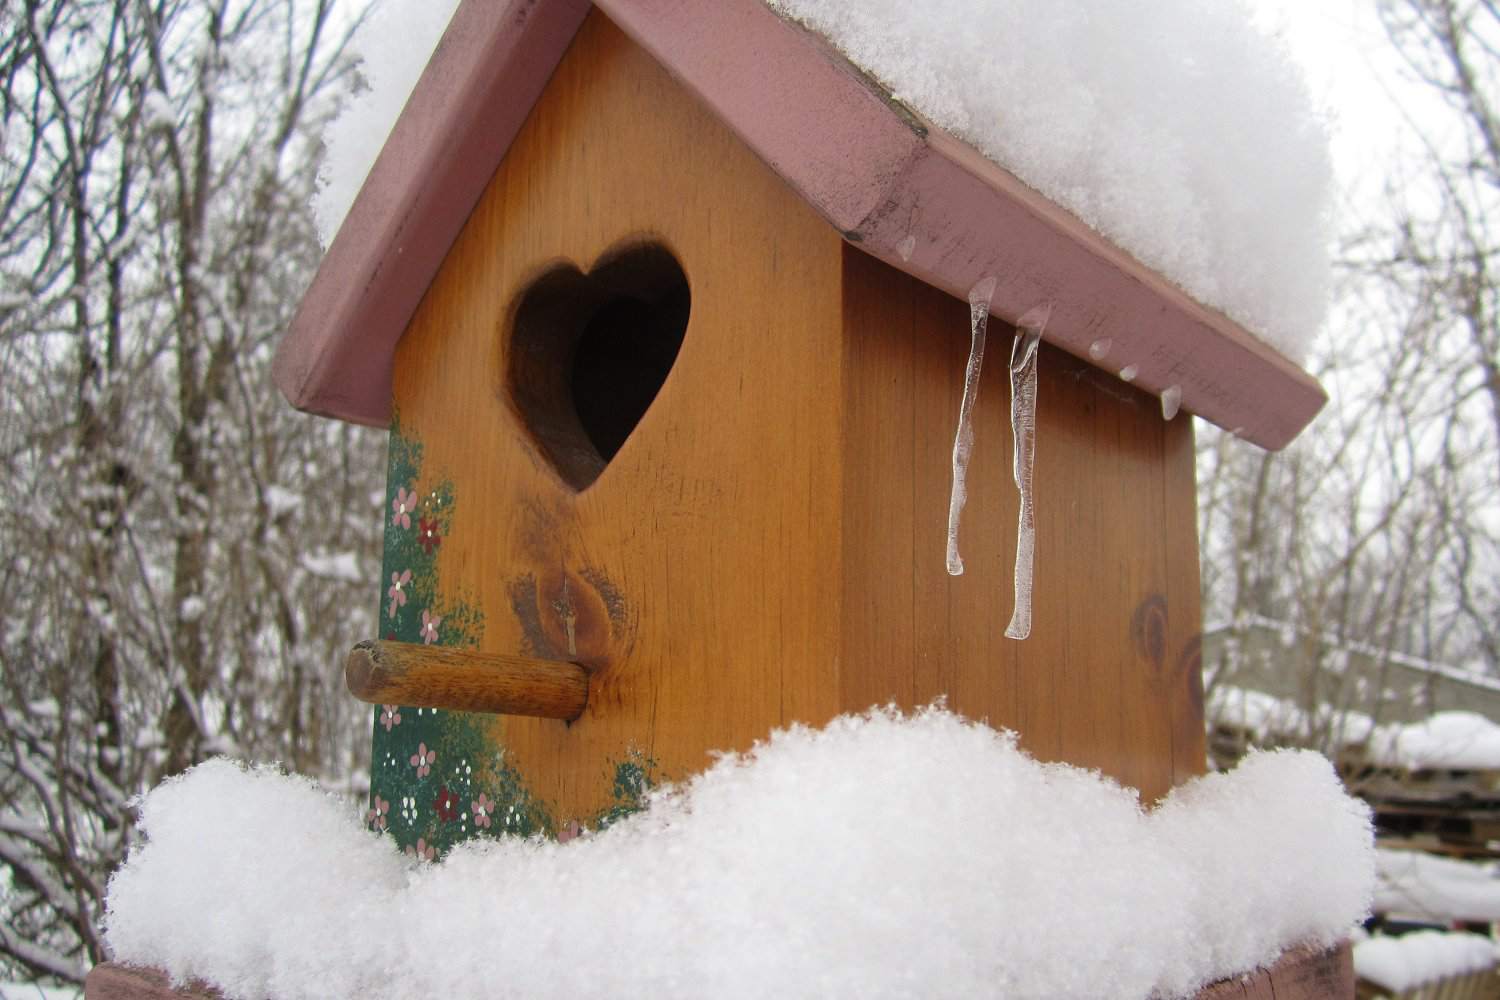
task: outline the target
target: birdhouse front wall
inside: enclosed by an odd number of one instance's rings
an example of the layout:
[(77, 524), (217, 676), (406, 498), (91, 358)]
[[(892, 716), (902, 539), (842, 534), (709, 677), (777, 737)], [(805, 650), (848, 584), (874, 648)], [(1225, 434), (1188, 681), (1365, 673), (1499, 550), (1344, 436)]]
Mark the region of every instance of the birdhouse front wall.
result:
[[(591, 671), (588, 707), (575, 722), (463, 715), (389, 706), (376, 710), (372, 813), (418, 854), (480, 831), (553, 829), (607, 815), (642, 777), (682, 779), (708, 765), (711, 750), (746, 750), (774, 728), (891, 702), (910, 709), (941, 697), (961, 713), (1015, 729), (1037, 755), (1100, 768), (1154, 797), (1203, 766), (1191, 432), (1185, 421), (1164, 424), (1153, 400), (1056, 351), (1043, 351), (1038, 418), (1036, 612), (1032, 639), (1006, 640), (1017, 517), (1004, 364), (1009, 331), (998, 328), (976, 415), (979, 433), (961, 539), (968, 573), (951, 579), (943, 568), (949, 460), (968, 344), (968, 306), (855, 250), (598, 10), (591, 13), (432, 284), (397, 352), (382, 610), (383, 636), (582, 663)], [(611, 385), (609, 373), (627, 348), (666, 373), (633, 427), (613, 426), (640, 404), (641, 384)]]

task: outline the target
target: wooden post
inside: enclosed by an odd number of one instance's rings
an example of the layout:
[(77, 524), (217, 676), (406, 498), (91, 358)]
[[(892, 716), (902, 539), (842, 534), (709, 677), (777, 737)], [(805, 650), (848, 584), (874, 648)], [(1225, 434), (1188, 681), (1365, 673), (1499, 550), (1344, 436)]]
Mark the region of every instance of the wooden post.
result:
[(565, 720), (577, 719), (588, 703), (589, 674), (578, 664), (399, 642), (371, 640), (359, 643), (350, 652), (345, 669), (346, 683), (351, 694), (364, 702)]

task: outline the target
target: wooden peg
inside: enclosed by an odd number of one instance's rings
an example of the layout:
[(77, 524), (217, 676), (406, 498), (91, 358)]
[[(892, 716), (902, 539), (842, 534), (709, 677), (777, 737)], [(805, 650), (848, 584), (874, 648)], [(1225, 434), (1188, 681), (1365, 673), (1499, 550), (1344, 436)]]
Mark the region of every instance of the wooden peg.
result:
[(588, 673), (578, 664), (391, 641), (370, 640), (359, 643), (351, 650), (345, 667), (346, 684), (352, 696), (370, 704), (395, 704), (429, 708), (571, 720), (582, 714), (588, 700)]

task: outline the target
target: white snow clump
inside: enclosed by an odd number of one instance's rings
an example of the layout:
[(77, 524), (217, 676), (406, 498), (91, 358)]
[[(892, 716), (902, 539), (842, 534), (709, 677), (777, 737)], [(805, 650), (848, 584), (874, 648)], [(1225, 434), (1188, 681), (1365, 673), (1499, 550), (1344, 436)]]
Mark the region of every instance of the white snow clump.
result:
[(1404, 992), (1429, 983), (1494, 967), (1497, 963), (1496, 945), (1494, 941), (1476, 934), (1423, 931), (1396, 937), (1377, 937), (1356, 943), (1354, 950), (1354, 966), (1359, 977), (1393, 992)]
[(1305, 78), (1282, 43), (1260, 32), (1243, 0), (1072, 0), (765, 0), (774, 11), (817, 32), (921, 115), (969, 144), (1205, 304), (1220, 309), (1289, 357), (1299, 361), (1326, 314), (1331, 278), (1329, 247), (1333, 176), (1326, 121), (1316, 112)]
[(360, 61), (360, 75), (367, 89), (352, 97), (329, 127), (324, 137), (326, 150), (319, 174), (320, 185), (312, 203), (322, 245), (330, 245), (458, 4), (458, 0), (386, 0), (359, 27), (350, 41), (350, 50)]
[(1367, 909), (1374, 872), (1368, 810), (1346, 795), (1327, 761), (1312, 753), (1254, 753), (1233, 773), (1192, 780), (1148, 813), (1133, 793), (1091, 771), (1036, 761), (1017, 748), (1015, 737), (931, 708), (907, 718), (889, 710), (779, 732), (747, 754), (722, 756), (706, 773), (655, 794), (643, 813), (565, 844), (508, 838), (466, 843), (438, 864), (411, 862), (361, 824), (352, 809), (303, 780), (216, 759), (162, 785), (143, 800), (144, 840), (109, 884), (106, 939), (115, 958), (215, 983), (231, 997), (660, 997), (959, 996), (1136, 997), (1189, 995), (1207, 982), (1270, 963), (1288, 946), (1332, 946)]

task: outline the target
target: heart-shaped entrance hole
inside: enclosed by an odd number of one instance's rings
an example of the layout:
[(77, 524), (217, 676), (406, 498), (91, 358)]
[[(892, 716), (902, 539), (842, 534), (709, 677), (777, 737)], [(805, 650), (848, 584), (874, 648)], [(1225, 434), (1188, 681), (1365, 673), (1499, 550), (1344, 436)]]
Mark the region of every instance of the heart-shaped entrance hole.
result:
[(580, 492), (597, 479), (647, 411), (669, 373), (680, 348), (690, 312), (690, 293), (686, 276), (671, 253), (657, 244), (636, 245), (604, 257), (586, 276), (573, 264), (560, 264), (544, 273), (520, 296), (514, 311), (507, 377), (511, 397), (537, 444), (566, 482)]

